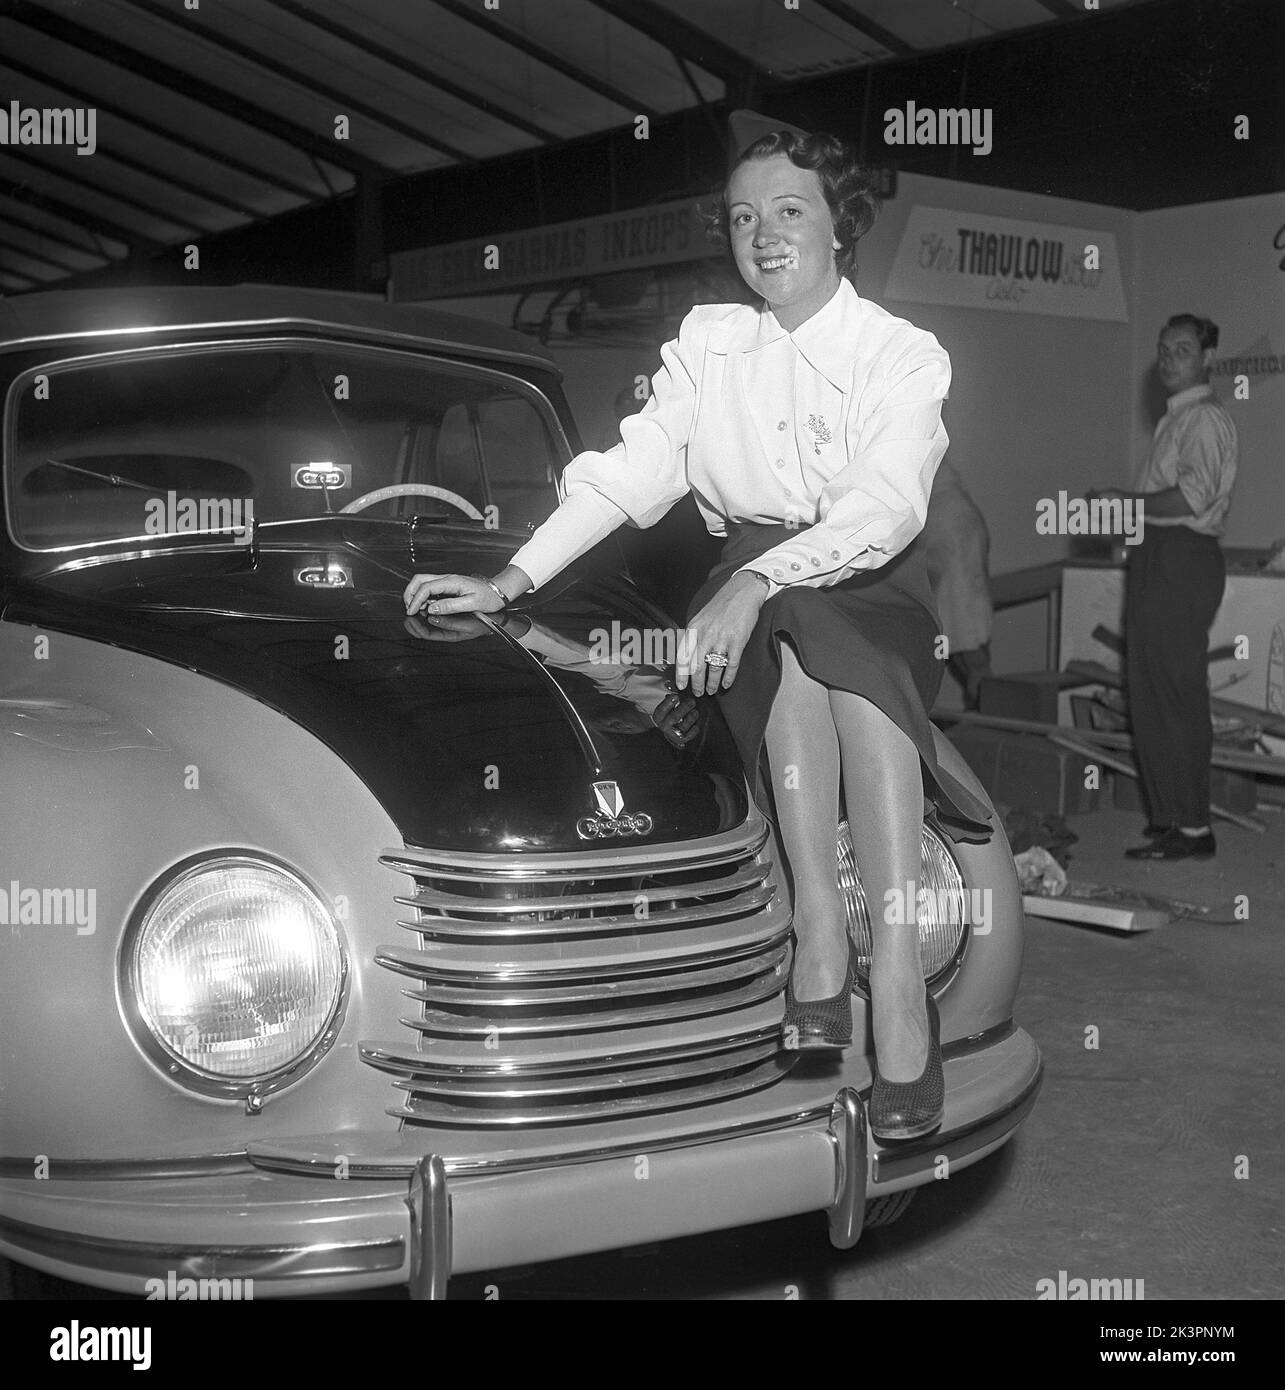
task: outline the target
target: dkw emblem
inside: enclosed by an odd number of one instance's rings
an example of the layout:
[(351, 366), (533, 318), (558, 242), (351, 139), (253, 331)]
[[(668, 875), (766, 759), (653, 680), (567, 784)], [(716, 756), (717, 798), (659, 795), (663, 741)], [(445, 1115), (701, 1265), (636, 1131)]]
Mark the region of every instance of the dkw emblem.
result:
[(353, 588), (352, 570), (336, 560), (332, 559), (323, 564), (312, 564), (296, 567), (294, 571), (294, 579), (296, 583), (306, 587), (326, 589)]
[(592, 787), (598, 809), (596, 815), (583, 817), (577, 821), (576, 827), (579, 837), (586, 840), (649, 834), (653, 828), (653, 819), (647, 813), (629, 813), (625, 811), (623, 797), (616, 782), (610, 781), (592, 783)]

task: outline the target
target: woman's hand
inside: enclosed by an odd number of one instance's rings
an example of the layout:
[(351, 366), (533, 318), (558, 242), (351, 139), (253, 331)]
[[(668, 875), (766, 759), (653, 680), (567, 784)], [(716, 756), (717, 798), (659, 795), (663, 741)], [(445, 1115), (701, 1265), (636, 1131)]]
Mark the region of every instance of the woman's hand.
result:
[(456, 574), (435, 575), (431, 574), (415, 574), (403, 594), (408, 614), (414, 615), (421, 612), (434, 615), (482, 612), (490, 613), (498, 611), (505, 606), (493, 588), (482, 577)]
[[(732, 576), (693, 618), (681, 643), (674, 681), (681, 691), (690, 683), (693, 692), (698, 696), (730, 687), (735, 678), (743, 651), (753, 630), (766, 595), (765, 585), (751, 574), (737, 573)], [(707, 665), (704, 657), (712, 652), (726, 654), (727, 666)]]
[(447, 615), (465, 613), (494, 613), (505, 607), (505, 596), (511, 603), (533, 587), (530, 577), (519, 566), (507, 565), (493, 580), (487, 580), (481, 576), (452, 574), (415, 574), (403, 593), (408, 614), (413, 615), (422, 612), (432, 615)]
[(483, 577), (457, 574), (434, 575), (430, 574), (415, 574), (403, 594), (408, 614), (414, 615), (422, 611), (431, 615), (444, 615), (479, 612), (490, 613), (497, 612), (505, 606), (493, 587)]

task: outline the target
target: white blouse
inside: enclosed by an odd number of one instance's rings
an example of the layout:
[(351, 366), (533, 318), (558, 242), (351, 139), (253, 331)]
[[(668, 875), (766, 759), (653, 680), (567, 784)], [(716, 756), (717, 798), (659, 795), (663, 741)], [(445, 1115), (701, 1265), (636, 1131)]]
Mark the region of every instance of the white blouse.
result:
[(798, 532), (742, 568), (765, 575), (773, 592), (786, 585), (830, 586), (860, 570), (877, 568), (904, 549), (923, 527), (934, 475), (949, 443), (940, 415), (951, 375), (949, 358), (933, 336), (860, 297), (845, 278), (829, 302), (791, 335), (768, 309), (737, 305), (698, 305), (685, 317), (676, 340), (665, 344), (646, 408), (621, 423), (621, 443), (604, 452), (586, 451), (567, 464), (561, 483), (563, 503), (511, 560), (539, 587), (624, 522), (652, 526), (688, 491), (693, 492), (711, 534), (725, 535), (728, 520), (783, 524)]

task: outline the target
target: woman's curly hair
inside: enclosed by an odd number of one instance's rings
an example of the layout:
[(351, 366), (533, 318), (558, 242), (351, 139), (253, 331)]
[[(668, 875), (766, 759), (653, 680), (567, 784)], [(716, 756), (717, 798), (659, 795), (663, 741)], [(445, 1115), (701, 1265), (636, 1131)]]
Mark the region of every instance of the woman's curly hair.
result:
[(763, 136), (745, 149), (721, 183), (699, 210), (709, 239), (729, 250), (727, 188), (734, 171), (747, 161), (785, 154), (796, 166), (817, 172), (840, 246), (835, 255), (839, 275), (848, 276), (856, 271), (856, 244), (874, 223), (882, 204), (877, 191), (880, 174), (859, 162), (852, 147), (831, 134), (815, 133), (801, 136), (782, 129)]

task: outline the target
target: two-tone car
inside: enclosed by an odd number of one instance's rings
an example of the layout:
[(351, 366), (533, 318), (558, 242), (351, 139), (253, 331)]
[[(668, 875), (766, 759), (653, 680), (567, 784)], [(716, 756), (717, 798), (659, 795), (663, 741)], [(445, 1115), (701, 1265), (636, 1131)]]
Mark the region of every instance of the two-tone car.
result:
[[(612, 538), (503, 616), (436, 629), (406, 614), (402, 592), (414, 572), (496, 573), (552, 507), (576, 440), (554, 363), (525, 336), (427, 310), (311, 291), (245, 287), (69, 291), (0, 300), (4, 417), (0, 595), (0, 1252), (20, 1293), (38, 1272), (136, 1294), (253, 1280), (253, 1297), (407, 1285), (414, 1296), (442, 1296), (451, 1277), (815, 1212), (840, 1248), (899, 1213), (916, 1187), (982, 1159), (1014, 1135), (1041, 1084), (1040, 1052), (1014, 1018), (1022, 949), (1021, 901), (1006, 841), (958, 842), (926, 822), (918, 922), (925, 975), (940, 1007), (947, 1093), (944, 1127), (924, 1140), (881, 1145), (865, 1123), (873, 1060), (864, 979), (856, 987), (856, 1046), (822, 1064), (784, 1047), (780, 1024), (791, 953), (791, 908), (771, 824), (756, 807), (715, 701), (702, 700), (695, 738), (668, 721), (674, 621), (645, 600)], [(834, 858), (856, 940), (868, 959), (867, 910), (845, 823), (838, 823)], [(981, 787), (948, 742), (938, 740), (944, 766), (981, 796)]]

